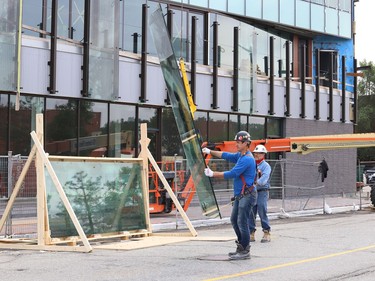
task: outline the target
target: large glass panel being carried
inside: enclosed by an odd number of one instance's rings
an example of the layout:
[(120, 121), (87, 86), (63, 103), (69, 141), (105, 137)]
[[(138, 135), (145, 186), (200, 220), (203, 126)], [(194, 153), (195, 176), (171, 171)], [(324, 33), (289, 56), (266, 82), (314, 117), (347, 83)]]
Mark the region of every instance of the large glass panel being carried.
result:
[(1, 62), (0, 75), (0, 90), (7, 91), (16, 91), (17, 77), (16, 75), (17, 71), (17, 35), (18, 23), (19, 5), (19, 1), (9, 0), (3, 0), (0, 6), (0, 58)]
[(91, 5), (90, 32), (89, 67), (89, 96), (96, 99), (113, 100), (117, 100), (118, 96), (119, 53), (118, 44), (119, 38), (118, 34), (119, 18), (119, 1), (114, 1), (110, 6), (106, 1), (92, 0)]
[(172, 107), (185, 154), (192, 177), (196, 188), (196, 192), (198, 196), (204, 215), (213, 217), (220, 216), (220, 214), (210, 179), (203, 174), (204, 169), (206, 166), (201, 150), (201, 144), (194, 126), (194, 121), (188, 103), (185, 90), (182, 81), (176, 59), (173, 50), (161, 9), (157, 9), (150, 17), (150, 30), (152, 34), (155, 46), (158, 52), (160, 62)]
[[(143, 189), (142, 188), (142, 159), (129, 159), (121, 161), (108, 158), (99, 160), (95, 160), (88, 158), (76, 159), (78, 158), (61, 158), (49, 157), (51, 164), (75, 214), (86, 235), (124, 231), (133, 231), (143, 229), (147, 229)], [(45, 172), (47, 195), (47, 201), (49, 221), (52, 238), (56, 237), (77, 236), (78, 234), (47, 170)]]

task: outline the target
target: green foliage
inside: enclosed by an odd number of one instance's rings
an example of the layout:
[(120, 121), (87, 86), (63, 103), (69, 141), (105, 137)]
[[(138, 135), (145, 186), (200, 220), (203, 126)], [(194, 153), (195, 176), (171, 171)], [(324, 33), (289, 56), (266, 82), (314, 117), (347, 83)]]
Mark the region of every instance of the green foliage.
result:
[[(361, 66), (370, 65), (370, 69), (361, 71), (365, 74), (363, 78), (359, 78), (358, 87), (358, 117), (356, 129), (356, 133), (375, 133), (375, 66), (373, 62), (368, 62), (364, 61), (360, 63)], [(369, 148), (358, 148), (358, 158), (362, 161), (375, 161), (375, 150), (374, 146)]]

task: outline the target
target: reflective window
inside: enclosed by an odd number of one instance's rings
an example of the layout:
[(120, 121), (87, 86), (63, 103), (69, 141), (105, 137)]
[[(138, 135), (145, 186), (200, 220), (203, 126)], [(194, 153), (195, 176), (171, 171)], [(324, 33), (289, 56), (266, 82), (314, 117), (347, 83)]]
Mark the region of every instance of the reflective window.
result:
[(338, 35), (344, 36), (350, 38), (352, 33), (351, 32), (351, 15), (348, 13), (339, 11), (339, 21), (340, 23), (339, 28), (340, 34)]
[(266, 138), (279, 138), (283, 137), (282, 132), (282, 119), (271, 118), (267, 118), (267, 134)]
[(226, 140), (229, 138), (228, 131), (228, 114), (218, 113), (209, 112), (209, 121), (208, 128), (209, 141), (212, 142), (217, 142), (221, 141)]
[(171, 39), (174, 52), (177, 58), (183, 57), (186, 61), (187, 60), (189, 49), (190, 47), (188, 43), (189, 43), (188, 32), (188, 12), (185, 10), (172, 10), (174, 11), (173, 18), (173, 28)]
[(286, 0), (280, 0), (280, 23), (288, 24), (289, 25), (294, 26), (295, 22), (295, 3), (294, 1)]
[(73, 140), (73, 146), (78, 148), (78, 156), (85, 156), (98, 157), (107, 156), (108, 139), (108, 135), (107, 131), (108, 127), (108, 108), (107, 103), (101, 103), (82, 100), (80, 102), (79, 121), (80, 119), (79, 128), (79, 143)]
[(325, 21), (324, 14), (325, 16), (324, 9), (325, 9), (324, 6), (318, 5), (311, 5), (311, 28), (314, 30), (323, 32), (325, 31), (324, 26), (325, 28)]
[(104, 1), (95, 0), (91, 2), (90, 38), (89, 61), (89, 93), (90, 97), (96, 99), (117, 100), (118, 96), (118, 73), (119, 69), (118, 48), (118, 23), (114, 21), (119, 18), (119, 2), (115, 0), (114, 5), (109, 5)]
[(328, 33), (337, 35), (338, 33), (338, 12), (336, 9), (326, 8), (326, 28), (325, 32)]
[(71, 22), (70, 26), (71, 32), (71, 36), (70, 38), (83, 42), (84, 32), (84, 0), (75, 0), (73, 1), (72, 2), (72, 6), (70, 7), (71, 11)]
[(238, 111), (242, 113), (252, 113), (253, 88), (253, 84), (255, 72), (256, 64), (254, 43), (256, 39), (256, 34), (254, 29), (252, 26), (242, 23), (241, 23), (239, 31), (239, 47), (238, 56), (239, 66), (238, 89)]
[(227, 140), (234, 140), (236, 133), (243, 130), (246, 131), (248, 130), (248, 125), (247, 116), (241, 115), (230, 115), (229, 118), (229, 128), (228, 130), (229, 136)]
[[(263, 19), (272, 21), (277, 22), (279, 21), (278, 15), (279, 17), (279, 12), (278, 8), (279, 6), (278, 1), (280, 0), (266, 0), (268, 1), (263, 1)], [(292, 13), (293, 10), (292, 10), (288, 12), (291, 13)]]
[(77, 111), (78, 101), (76, 100), (55, 99), (49, 98), (46, 101), (45, 124), (45, 149), (50, 155), (55, 155), (77, 156), (77, 117), (78, 109)]
[(227, 7), (227, 0), (216, 0), (212, 1), (213, 0), (209, 1), (209, 5), (211, 9), (221, 10), (222, 11), (226, 11)]
[(0, 78), (0, 89), (4, 90), (15, 91), (17, 83), (15, 73), (17, 73), (17, 39), (19, 1), (7, 0), (1, 2), (0, 9), (0, 55), (1, 59)]
[(200, 64), (203, 64), (204, 52), (204, 18), (203, 14), (194, 13), (190, 12), (189, 15), (189, 21), (188, 23), (190, 27), (189, 30), (189, 35), (190, 41), (192, 40), (191, 25), (192, 21), (192, 17), (196, 17), (197, 20), (196, 23), (196, 62)]
[(147, 125), (148, 137), (151, 141), (148, 148), (156, 160), (161, 159), (161, 154), (160, 156), (159, 151), (157, 148), (161, 145), (159, 142), (159, 134), (160, 134), (158, 126), (158, 116), (157, 109), (154, 108), (140, 107), (139, 108), (138, 124), (146, 123)]
[(124, 23), (120, 30), (121, 35), (121, 39), (120, 43), (121, 49), (137, 53), (141, 53), (141, 46), (142, 24), (142, 4), (145, 4), (146, 0), (125, 0), (120, 2), (121, 12), (120, 22)]
[(8, 134), (8, 122), (9, 124), (8, 115), (8, 95), (6, 94), (0, 94), (0, 120), (2, 120), (2, 122), (0, 122), (0, 154), (3, 155), (7, 155), (8, 153), (8, 142), (7, 138)]
[[(224, 16), (218, 15), (217, 20), (219, 24), (218, 29), (218, 36), (219, 58), (219, 66), (224, 67), (233, 68), (233, 33), (234, 27), (239, 25), (239, 21)], [(211, 26), (211, 32), (213, 29)]]
[[(42, 27), (42, 11), (43, 9), (41, 0), (30, 0), (28, 1), (23, 1), (23, 15), (22, 22), (23, 20), (23, 25), (26, 25), (36, 29), (41, 29)], [(40, 34), (26, 29), (23, 29), (23, 34), (37, 36)]]
[(119, 157), (128, 158), (135, 157), (135, 126), (135, 106), (118, 104), (110, 104), (110, 125), (109, 129), (110, 135), (108, 157)]
[[(326, 6), (329, 7), (336, 9), (338, 9), (339, 5), (339, 0), (330, 0), (326, 0)], [(343, 0), (340, 0), (341, 1)]]
[(15, 154), (21, 154), (21, 156), (27, 156), (30, 152), (33, 143), (31, 139), (30, 132), (37, 129), (35, 126), (36, 122), (36, 114), (43, 112), (44, 105), (43, 98), (39, 97), (35, 97), (25, 96), (21, 95), (20, 100), (20, 107), (19, 111), (15, 111), (14, 109), (16, 98), (13, 94), (10, 100), (11, 104), (10, 115), (11, 124), (15, 124), (12, 126), (10, 126), (10, 150)]
[[(113, 233), (121, 231), (129, 231), (143, 229), (147, 229), (145, 207), (145, 196), (142, 186), (144, 183), (141, 178), (142, 172), (142, 160), (133, 161), (129, 163), (116, 161), (116, 163), (112, 163), (103, 159), (99, 161), (93, 160), (81, 160), (65, 158), (61, 161), (49, 158), (51, 164), (75, 214), (82, 228), (86, 235), (102, 233)], [(49, 171), (45, 171), (48, 213), (52, 239), (56, 237), (77, 236), (78, 234), (66, 209), (48, 172)]]
[(257, 117), (251, 116), (249, 122), (249, 132), (250, 134), (252, 139), (256, 140), (257, 139), (263, 139), (266, 137), (265, 134), (265, 118), (261, 117)]
[(352, 7), (351, 4), (352, 6), (352, 1), (350, 0), (343, 0), (339, 1), (339, 3), (340, 7), (339, 5), (340, 10), (346, 11), (347, 12), (351, 12)]
[(246, 0), (246, 15), (250, 17), (261, 18), (262, 18), (262, 0)]
[(203, 142), (206, 141), (208, 141), (207, 124), (208, 121), (207, 116), (207, 112), (202, 112), (198, 111), (194, 113), (194, 123), (197, 131), (200, 135)]
[(231, 0), (229, 1), (228, 2), (228, 12), (232, 13), (239, 14), (243, 15), (245, 10), (245, 7), (244, 0)]
[(208, 0), (189, 0), (189, 4), (198, 6), (203, 7), (208, 7)]
[(309, 29), (310, 27), (310, 3), (304, 1), (298, 0), (296, 0), (296, 26)]
[(162, 150), (162, 156), (174, 156), (176, 153), (179, 157), (184, 155), (183, 149), (177, 127), (173, 112), (171, 108), (164, 108), (162, 114), (162, 138), (161, 142)]
[[(255, 51), (256, 59), (256, 70), (257, 74), (264, 75), (269, 72), (269, 64), (268, 66), (269, 59), (268, 55), (269, 51), (269, 37), (268, 33), (262, 30), (258, 29), (256, 29), (256, 53)], [(266, 64), (267, 61), (267, 66)]]

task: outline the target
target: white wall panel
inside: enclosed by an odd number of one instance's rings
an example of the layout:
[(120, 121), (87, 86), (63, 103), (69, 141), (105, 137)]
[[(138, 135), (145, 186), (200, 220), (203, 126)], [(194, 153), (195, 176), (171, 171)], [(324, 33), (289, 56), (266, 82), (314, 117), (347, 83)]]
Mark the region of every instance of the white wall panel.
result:
[(82, 55), (78, 54), (63, 52), (57, 52), (56, 73), (56, 96), (76, 97), (77, 98), (81, 97), (82, 83), (82, 72), (81, 68), (82, 64)]

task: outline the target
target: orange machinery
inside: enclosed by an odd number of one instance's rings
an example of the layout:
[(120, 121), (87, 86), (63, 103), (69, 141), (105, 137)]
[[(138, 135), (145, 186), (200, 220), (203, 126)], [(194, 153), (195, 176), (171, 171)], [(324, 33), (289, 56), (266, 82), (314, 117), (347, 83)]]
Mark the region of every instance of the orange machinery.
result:
[[(252, 140), (250, 150), (253, 151), (256, 145), (261, 144), (265, 146), (268, 152), (290, 152), (306, 154), (316, 151), (349, 148), (355, 148), (375, 146), (375, 133), (368, 133), (366, 134), (356, 134), (328, 135), (301, 137), (294, 137), (279, 139), (270, 139)], [(192, 178), (184, 171), (174, 171), (174, 163), (164, 163), (164, 175), (172, 189), (176, 192), (175, 181), (179, 183), (177, 189), (177, 197), (184, 210), (187, 210), (195, 194), (195, 187)], [(168, 213), (175, 207), (163, 187), (156, 173), (150, 168), (149, 176), (150, 186), (150, 213), (160, 213), (164, 212)], [(237, 152), (236, 149), (235, 141), (223, 141), (216, 143), (204, 143), (201, 147), (207, 147), (214, 150), (233, 152)], [(206, 161), (208, 162), (211, 156), (207, 154)]]

